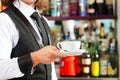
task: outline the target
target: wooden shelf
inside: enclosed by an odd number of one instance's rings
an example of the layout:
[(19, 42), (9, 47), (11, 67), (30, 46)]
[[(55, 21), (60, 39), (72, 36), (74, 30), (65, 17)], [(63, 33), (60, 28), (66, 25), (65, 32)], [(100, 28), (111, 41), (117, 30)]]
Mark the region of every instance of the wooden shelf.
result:
[(58, 21), (63, 20), (89, 20), (102, 19), (117, 19), (117, 16), (109, 16), (105, 15), (103, 16), (77, 16), (71, 17), (73, 16), (69, 17), (53, 17), (47, 16), (45, 17), (49, 20), (54, 20)]

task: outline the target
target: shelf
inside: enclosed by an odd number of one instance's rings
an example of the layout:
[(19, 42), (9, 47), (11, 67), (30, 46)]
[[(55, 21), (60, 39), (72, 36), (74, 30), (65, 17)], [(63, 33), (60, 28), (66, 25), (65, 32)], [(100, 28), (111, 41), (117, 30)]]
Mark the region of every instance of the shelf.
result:
[(118, 80), (118, 78), (87, 78), (75, 77), (59, 77), (59, 79), (57, 80)]
[(89, 20), (102, 19), (117, 19), (117, 16), (109, 16), (105, 15), (103, 16), (77, 16), (71, 17), (73, 16), (69, 17), (53, 17), (47, 16), (45, 17), (49, 20), (54, 20), (58, 21), (63, 20)]
[(79, 77), (61, 77), (59, 74), (59, 65), (56, 64), (55, 67), (57, 74), (58, 80), (119, 80), (119, 77), (111, 78), (113, 77), (108, 78), (110, 77), (103, 77), (95, 78), (89, 77), (91, 78)]

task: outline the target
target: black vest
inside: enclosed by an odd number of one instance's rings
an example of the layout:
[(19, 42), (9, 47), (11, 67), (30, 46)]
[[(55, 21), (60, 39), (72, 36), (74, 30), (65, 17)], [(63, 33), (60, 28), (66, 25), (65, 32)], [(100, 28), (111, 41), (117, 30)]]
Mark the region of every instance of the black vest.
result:
[[(32, 63), (30, 55), (31, 52), (38, 50), (43, 47), (41, 45), (41, 44), (38, 43), (36, 38), (33, 34), (31, 30), (32, 28), (33, 30), (32, 26), (20, 11), (12, 5), (9, 8), (3, 11), (4, 12), (8, 14), (15, 24), (17, 29), (18, 29), (19, 33), (19, 38), (18, 43), (15, 48), (14, 47), (11, 54), (11, 58), (18, 57), (18, 59), (19, 57), (18, 62), (21, 72), (22, 72), (26, 75), (22, 76), (24, 77), (12, 79), (10, 80), (51, 80), (51, 65), (40, 64), (35, 67), (35, 70), (33, 74), (30, 74), (32, 66)], [(47, 45), (52, 45), (52, 39), (49, 27), (48, 26), (46, 22), (45, 26), (47, 36), (48, 34), (49, 44)], [(37, 34), (36, 32), (33, 33)]]

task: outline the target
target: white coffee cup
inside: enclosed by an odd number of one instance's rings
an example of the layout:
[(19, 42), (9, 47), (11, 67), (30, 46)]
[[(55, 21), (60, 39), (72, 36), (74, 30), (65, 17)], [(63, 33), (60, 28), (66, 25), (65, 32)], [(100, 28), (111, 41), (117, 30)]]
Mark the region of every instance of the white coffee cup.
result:
[(67, 52), (75, 52), (80, 50), (81, 41), (61, 41), (63, 42), (59, 42), (58, 41), (57, 46), (59, 49), (59, 50)]

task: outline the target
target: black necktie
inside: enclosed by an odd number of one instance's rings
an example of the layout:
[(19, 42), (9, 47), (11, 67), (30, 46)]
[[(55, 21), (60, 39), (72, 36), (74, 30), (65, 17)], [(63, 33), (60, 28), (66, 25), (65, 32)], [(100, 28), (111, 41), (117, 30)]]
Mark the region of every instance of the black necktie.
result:
[(46, 45), (48, 44), (48, 39), (47, 34), (41, 19), (38, 13), (39, 12), (35, 12), (31, 15), (31, 19), (32, 17), (35, 21), (36, 19), (37, 24), (39, 25), (37, 26), (40, 33), (42, 37), (43, 44)]

